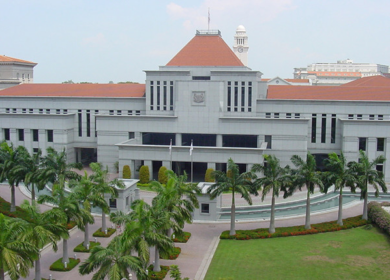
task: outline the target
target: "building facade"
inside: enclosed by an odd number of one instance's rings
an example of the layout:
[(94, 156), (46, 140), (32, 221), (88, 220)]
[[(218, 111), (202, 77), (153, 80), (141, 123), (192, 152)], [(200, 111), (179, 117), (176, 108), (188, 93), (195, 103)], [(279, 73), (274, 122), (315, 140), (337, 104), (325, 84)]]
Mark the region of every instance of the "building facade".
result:
[(33, 83), (33, 68), (38, 64), (33, 62), (32, 62), (14, 58), (2, 55), (0, 55), (0, 90), (23, 83)]
[[(308, 151), (315, 155), (320, 169), (323, 160), (329, 152), (344, 152), (348, 160), (357, 160), (361, 149), (366, 151), (370, 159), (380, 155), (390, 158), (390, 79), (382, 76), (367, 77), (341, 86), (317, 87), (310, 86), (269, 84), (261, 79), (262, 73), (248, 68), (225, 43), (219, 31), (198, 31), (193, 39), (164, 66), (160, 66), (157, 70), (147, 70), (145, 84), (104, 85), (94, 84), (23, 84), (0, 91), (0, 139), (25, 146), (32, 152), (52, 146), (57, 149), (66, 149), (69, 161), (87, 162), (98, 160), (114, 171), (114, 163), (118, 161), (120, 170), (126, 165), (130, 165), (133, 177), (138, 179), (138, 170), (141, 165), (147, 165), (155, 179), (160, 166), (171, 168), (178, 173), (185, 171), (196, 181), (202, 181), (207, 168), (226, 170), (226, 163), (230, 157), (239, 165), (241, 171), (249, 170), (254, 163), (263, 163), (263, 154), (272, 154), (278, 157), (283, 165), (291, 164), (290, 159), (292, 155), (305, 156)], [(390, 181), (390, 165), (386, 162), (377, 168), (385, 173), (386, 181)]]

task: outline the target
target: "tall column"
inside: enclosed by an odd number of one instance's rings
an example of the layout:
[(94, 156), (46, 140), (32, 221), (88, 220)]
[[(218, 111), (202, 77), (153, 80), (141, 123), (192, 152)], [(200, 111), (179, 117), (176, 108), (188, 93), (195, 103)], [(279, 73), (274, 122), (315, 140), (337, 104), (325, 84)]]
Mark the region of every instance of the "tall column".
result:
[(150, 178), (150, 180), (153, 179), (153, 166), (152, 161), (146, 161), (145, 159), (144, 164), (145, 165), (149, 167), (150, 176), (149, 180)]
[(370, 161), (373, 161), (371, 160), (375, 159), (377, 146), (377, 138), (372, 137), (368, 137), (367, 140), (367, 146), (366, 153)]

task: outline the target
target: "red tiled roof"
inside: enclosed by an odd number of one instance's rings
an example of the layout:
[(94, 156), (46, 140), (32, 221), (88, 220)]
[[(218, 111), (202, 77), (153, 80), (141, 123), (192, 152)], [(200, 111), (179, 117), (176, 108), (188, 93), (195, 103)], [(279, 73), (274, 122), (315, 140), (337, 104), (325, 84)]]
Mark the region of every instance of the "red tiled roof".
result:
[(167, 63), (167, 66), (244, 66), (243, 64), (230, 48), (220, 36), (208, 35), (197, 35)]
[(360, 86), (379, 87), (390, 87), (390, 78), (378, 75), (376, 76), (367, 77), (359, 79), (358, 79), (342, 85), (340, 85), (344, 87), (355, 86)]
[(23, 84), (5, 89), (0, 91), (0, 97), (3, 96), (44, 97), (104, 97), (118, 98), (122, 97), (126, 98), (137, 97), (143, 97), (145, 92), (145, 84)]
[(0, 62), (14, 62), (27, 63), (36, 65), (37, 63), (32, 62), (24, 60), (14, 58), (2, 55), (0, 55)]
[(288, 82), (293, 83), (309, 83), (309, 79), (284, 79)]
[(352, 86), (348, 87), (334, 86), (278, 86), (270, 85), (268, 88), (267, 99), (307, 100), (340, 100), (363, 101), (390, 101), (390, 87), (378, 87)]
[(308, 74), (314, 74), (318, 76), (323, 76), (328, 77), (326, 76), (333, 77), (361, 77), (361, 73), (359, 72), (346, 72), (328, 71), (308, 71)]

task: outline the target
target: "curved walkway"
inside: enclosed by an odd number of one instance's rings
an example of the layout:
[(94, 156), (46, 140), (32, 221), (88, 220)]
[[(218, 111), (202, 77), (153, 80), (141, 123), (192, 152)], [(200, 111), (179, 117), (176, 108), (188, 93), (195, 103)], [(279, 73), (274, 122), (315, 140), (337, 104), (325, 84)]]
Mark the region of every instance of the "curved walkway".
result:
[[(222, 231), (229, 230), (231, 224), (227, 223), (201, 223), (196, 222), (185, 226), (184, 230), (192, 233), (190, 240), (184, 244), (177, 244), (183, 250), (177, 260), (161, 260), (161, 265), (171, 265), (175, 264), (179, 266), (182, 276), (197, 280), (202, 280), (206, 273), (209, 264), (219, 241), (219, 236)], [(41, 264), (41, 269), (42, 277), (49, 278), (50, 273), (53, 279), (59, 280), (92, 279), (92, 274), (84, 276), (79, 275), (78, 271), (78, 267), (69, 272), (55, 272), (49, 270), (49, 266), (56, 260), (62, 257), (62, 241), (58, 245), (59, 250), (55, 252), (50, 248), (45, 249), (42, 253)], [(269, 221), (263, 219), (262, 221), (240, 222), (236, 222), (236, 229), (244, 229), (265, 228), (269, 226)], [(69, 256), (73, 257), (73, 248), (82, 242), (84, 237), (84, 233), (77, 229), (72, 232), (68, 242), (69, 248)], [(337, 210), (332, 212), (313, 214), (311, 216), (311, 223), (317, 223), (334, 220), (337, 220)], [(305, 220), (304, 216), (292, 218), (285, 218), (277, 219), (275, 223), (276, 227), (299, 225), (304, 224)], [(362, 213), (363, 203), (360, 202), (343, 210), (343, 218), (355, 216)], [(5, 184), (0, 184), (0, 193), (3, 198), (10, 201), (10, 188)], [(25, 199), (30, 199), (16, 187), (16, 204), (19, 205)], [(95, 224), (90, 226), (91, 240), (93, 241), (92, 233), (98, 229), (101, 225), (101, 221), (100, 217), (95, 217)], [(148, 204), (153, 198), (153, 193), (140, 191), (140, 195)], [(105, 247), (112, 238), (97, 238)], [(83, 261), (88, 257), (88, 253), (77, 253), (77, 257)], [(34, 269), (30, 269), (30, 276), (24, 279), (34, 279)], [(223, 199), (227, 202), (231, 200), (231, 196), (227, 195)], [(41, 210), (45, 210), (50, 207), (42, 205)], [(153, 250), (151, 250), (151, 262), (154, 259)], [(171, 279), (168, 275), (165, 279)], [(279, 202), (283, 198), (278, 198)], [(134, 275), (132, 279), (137, 279)], [(298, 195), (305, 195), (303, 193)]]

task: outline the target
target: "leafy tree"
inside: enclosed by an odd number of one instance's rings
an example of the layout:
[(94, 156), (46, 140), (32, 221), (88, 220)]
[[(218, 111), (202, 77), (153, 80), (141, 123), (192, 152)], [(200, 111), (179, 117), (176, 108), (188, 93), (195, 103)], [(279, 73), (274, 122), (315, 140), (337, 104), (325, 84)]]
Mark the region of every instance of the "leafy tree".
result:
[(140, 183), (144, 184), (149, 183), (150, 179), (150, 176), (149, 167), (144, 165), (140, 167), (139, 175), (140, 181)]
[(270, 224), (269, 229), (269, 233), (275, 233), (275, 197), (278, 197), (280, 190), (285, 189), (290, 185), (289, 167), (282, 168), (278, 159), (273, 155), (263, 155), (266, 164), (261, 165), (259, 164), (255, 164), (252, 169), (252, 172), (263, 172), (264, 176), (255, 180), (253, 184), (257, 191), (262, 188), (262, 201), (264, 201), (265, 196), (270, 192), (272, 192), (271, 213)]
[(356, 185), (361, 191), (361, 199), (365, 199), (364, 200), (363, 214), (362, 219), (368, 220), (367, 206), (368, 198), (368, 184), (375, 188), (375, 196), (379, 196), (379, 186), (383, 192), (387, 192), (387, 188), (384, 179), (384, 174), (381, 172), (376, 170), (376, 166), (385, 162), (386, 159), (382, 156), (376, 158), (370, 162), (368, 157), (364, 151), (360, 150), (359, 162), (349, 162), (348, 167), (353, 171), (356, 178)]
[(125, 239), (120, 236), (115, 236), (106, 248), (101, 246), (97, 246), (91, 249), (91, 253), (87, 260), (82, 263), (79, 268), (80, 275), (85, 275), (97, 270), (91, 279), (95, 280), (102, 280), (106, 279), (115, 280), (127, 279), (130, 270), (135, 272), (138, 279), (146, 279), (147, 277), (141, 261), (138, 257), (131, 256), (131, 250), (129, 250)]
[[(66, 221), (66, 215), (57, 209), (52, 209), (45, 212), (41, 213), (35, 201), (33, 201), (31, 205), (26, 199), (21, 205), (21, 208), (26, 211), (31, 222), (27, 223), (25, 229), (21, 235), (21, 240), (32, 243), (37, 248), (41, 250), (47, 243), (51, 242), (54, 251), (57, 251), (57, 241), (61, 240), (61, 238), (69, 238), (69, 234), (67, 228), (63, 225)], [(40, 259), (40, 254), (35, 261), (35, 280), (41, 280)]]
[[(94, 184), (94, 188), (96, 189), (96, 192), (100, 194), (103, 199), (105, 194), (109, 195), (113, 198), (117, 197), (118, 193), (117, 188), (124, 188), (123, 182), (117, 179), (111, 180), (110, 182), (109, 177), (108, 168), (103, 169), (102, 163), (91, 163), (90, 166), (93, 172), (93, 174), (89, 177)], [(102, 224), (101, 231), (104, 232), (107, 230), (106, 221), (106, 214), (108, 214), (110, 210), (109, 206), (108, 208), (102, 208)]]
[(188, 277), (184, 278), (181, 278), (181, 273), (178, 266), (176, 265), (171, 265), (170, 268), (169, 273), (170, 271), (170, 277), (174, 279), (175, 280), (189, 280), (189, 278)]
[(160, 182), (162, 184), (166, 184), (168, 179), (166, 174), (167, 168), (165, 166), (161, 166), (158, 173), (158, 182)]
[(20, 146), (15, 149), (12, 144), (8, 145), (7, 142), (1, 142), (0, 147), (0, 182), (7, 180), (9, 185), (11, 189), (11, 203), (10, 212), (14, 212), (16, 210), (15, 197), (15, 189), (18, 185), (24, 179), (24, 175), (23, 170), (19, 168), (24, 159), (25, 154), (24, 151), (24, 147)]
[(321, 179), (321, 173), (316, 170), (316, 164), (315, 157), (309, 152), (308, 152), (305, 160), (297, 155), (293, 155), (291, 158), (292, 163), (295, 165), (296, 169), (292, 171), (293, 175), (293, 181), (292, 185), (289, 190), (285, 193), (284, 197), (291, 195), (297, 189), (301, 190), (305, 186), (307, 190), (306, 208), (305, 229), (311, 229), (310, 216), (310, 194), (313, 194), (316, 184), (322, 192), (323, 188), (323, 183)]
[(218, 196), (228, 191), (232, 191), (231, 219), (230, 235), (235, 235), (235, 194), (237, 193), (241, 194), (244, 199), (251, 205), (252, 201), (250, 194), (250, 180), (254, 175), (250, 172), (245, 172), (240, 174), (238, 165), (230, 158), (227, 163), (228, 171), (225, 173), (221, 171), (214, 171), (213, 175), (215, 179), (215, 183), (206, 191), (210, 194), (210, 198), (213, 199)]
[(131, 177), (131, 170), (129, 166), (130, 165), (125, 165), (123, 168), (123, 178), (126, 179), (130, 179)]
[(33, 262), (38, 258), (39, 250), (32, 243), (25, 241), (19, 239), (20, 235), (25, 231), (26, 221), (19, 219), (6, 219), (0, 212), (0, 279), (5, 279), (5, 274), (7, 271), (12, 280), (20, 279), (18, 277), (26, 277), (29, 273), (29, 268), (33, 266)]
[(340, 157), (335, 153), (330, 153), (329, 158), (325, 159), (325, 165), (329, 171), (324, 172), (324, 180), (323, 178), (324, 186), (326, 191), (331, 185), (335, 185), (335, 190), (339, 190), (339, 202), (338, 219), (337, 223), (341, 226), (343, 225), (342, 215), (343, 205), (343, 188), (346, 186), (352, 187), (354, 189), (355, 178), (350, 169), (348, 168), (346, 159), (341, 151)]
[(215, 182), (214, 177), (212, 175), (214, 171), (214, 169), (210, 168), (209, 167), (206, 171), (205, 176), (205, 182)]

